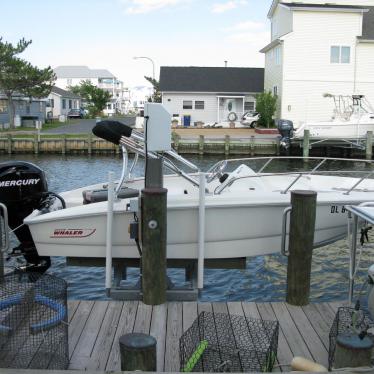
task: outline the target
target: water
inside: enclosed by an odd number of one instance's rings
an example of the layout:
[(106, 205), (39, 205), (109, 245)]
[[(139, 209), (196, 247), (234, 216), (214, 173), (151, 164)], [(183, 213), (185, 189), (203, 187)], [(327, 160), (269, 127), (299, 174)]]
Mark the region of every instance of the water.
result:
[[(205, 286), (199, 301), (285, 301), (287, 259), (280, 255), (262, 256), (247, 259), (246, 270), (205, 270)], [(93, 157), (81, 156), (69, 156), (25, 155), (23, 156), (0, 156), (0, 162), (11, 160), (22, 160), (35, 163), (45, 171), (50, 191), (59, 192), (107, 180), (107, 171), (115, 171), (119, 178), (122, 160), (113, 156), (97, 156)], [(349, 250), (346, 240), (342, 240), (332, 245), (314, 250), (312, 269), (311, 300), (315, 302), (347, 299)], [(69, 299), (105, 299), (104, 282), (105, 275), (103, 268), (67, 267), (63, 257), (54, 257), (49, 272), (65, 279), (69, 285)], [(369, 250), (363, 253), (361, 263), (363, 270), (359, 271), (355, 289), (359, 290), (366, 277), (366, 269), (372, 264), (374, 259)], [(201, 158), (196, 156), (188, 158), (206, 170), (220, 159), (214, 157), (207, 157)], [(182, 281), (183, 275), (181, 270), (170, 270), (169, 274), (173, 281), (178, 282)], [(130, 269), (128, 279), (135, 282), (138, 273), (138, 269)], [(143, 165), (141, 160), (134, 172), (135, 175), (143, 175)], [(339, 163), (335, 167), (339, 170)], [(362, 166), (358, 164), (357, 168)]]

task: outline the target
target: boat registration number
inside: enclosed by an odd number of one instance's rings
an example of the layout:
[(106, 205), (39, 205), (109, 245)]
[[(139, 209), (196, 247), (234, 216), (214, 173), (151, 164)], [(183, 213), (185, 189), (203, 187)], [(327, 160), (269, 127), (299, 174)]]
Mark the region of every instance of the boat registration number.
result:
[(350, 216), (350, 212), (346, 209), (344, 205), (342, 206), (336, 205), (332, 205), (330, 208), (330, 213), (333, 214), (344, 214), (348, 212), (349, 218)]

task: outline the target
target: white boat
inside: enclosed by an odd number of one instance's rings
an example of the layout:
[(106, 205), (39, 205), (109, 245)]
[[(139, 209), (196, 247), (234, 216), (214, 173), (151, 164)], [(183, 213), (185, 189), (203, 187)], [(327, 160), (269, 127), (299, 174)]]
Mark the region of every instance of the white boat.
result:
[(324, 96), (333, 98), (335, 107), (333, 118), (329, 121), (309, 122), (303, 124), (294, 131), (293, 138), (296, 139), (302, 139), (304, 136), (304, 131), (309, 130), (311, 139), (337, 139), (354, 140), (366, 138), (368, 131), (374, 131), (374, 110), (366, 98), (362, 95), (345, 96), (341, 95), (326, 95)]
[[(283, 158), (259, 158), (222, 161), (213, 166), (206, 176), (205, 203), (205, 259), (239, 258), (280, 252), (281, 245), (284, 211), (290, 204), (290, 194), (292, 190), (309, 190), (318, 192), (315, 238), (315, 247), (328, 244), (345, 236), (347, 228), (347, 215), (345, 206), (374, 200), (374, 180), (369, 178), (374, 174), (372, 161), (354, 160)], [(24, 210), (31, 212), (23, 221), (31, 231), (32, 239), (25, 232), (22, 236), (17, 227), (19, 222), (14, 218), (12, 220), (16, 235), (30, 246), (32, 240), (35, 247), (33, 261), (37, 255), (43, 257), (60, 256), (86, 258), (102, 258), (106, 257), (107, 191), (105, 182), (62, 193), (58, 198), (65, 201), (65, 209), (54, 210), (54, 196), (40, 190), (49, 197), (37, 208)], [(165, 159), (164, 164), (176, 174), (164, 175), (164, 186), (168, 189), (167, 206), (167, 259), (198, 259), (199, 225), (199, 184), (196, 172), (198, 168), (172, 151), (166, 151), (167, 155), (195, 170), (194, 174), (183, 172), (172, 161)], [(113, 258), (139, 258), (139, 253), (136, 244), (130, 237), (128, 231), (129, 223), (135, 218), (130, 203), (144, 186), (144, 178), (132, 179), (128, 177), (127, 164), (127, 148), (144, 156), (144, 136), (119, 123), (110, 123), (103, 131), (104, 138), (122, 145), (125, 167), (116, 189), (119, 198), (114, 201), (112, 249)], [(23, 191), (30, 202), (31, 190), (35, 189), (42, 177), (39, 171), (23, 164), (16, 168), (10, 163), (0, 169), (0, 186), (16, 187), (13, 200), (9, 198), (8, 208), (14, 206), (10, 214), (22, 216), (17, 200)], [(351, 162), (352, 166), (348, 172), (332, 170), (337, 161)], [(282, 164), (285, 171), (273, 170), (276, 163)], [(154, 158), (162, 156), (155, 152), (148, 152), (148, 157)], [(291, 165), (290, 161), (299, 163), (298, 169)]]

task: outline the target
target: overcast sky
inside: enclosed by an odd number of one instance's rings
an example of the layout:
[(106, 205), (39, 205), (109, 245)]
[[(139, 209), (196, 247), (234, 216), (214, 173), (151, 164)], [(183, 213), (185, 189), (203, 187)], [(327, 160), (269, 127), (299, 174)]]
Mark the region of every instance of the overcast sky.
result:
[(34, 41), (22, 56), (40, 67), (66, 65), (86, 65), (92, 68), (108, 69), (130, 87), (147, 84), (143, 77), (152, 75), (152, 62), (145, 60), (134, 60), (133, 56), (148, 56), (155, 62), (157, 79), (160, 66), (223, 66), (226, 59), (230, 67), (264, 67), (264, 57), (258, 51), (270, 41), (269, 24), (266, 15), (272, 0), (1, 0), (1, 13), (0, 34), (5, 41), (17, 42), (21, 37)]

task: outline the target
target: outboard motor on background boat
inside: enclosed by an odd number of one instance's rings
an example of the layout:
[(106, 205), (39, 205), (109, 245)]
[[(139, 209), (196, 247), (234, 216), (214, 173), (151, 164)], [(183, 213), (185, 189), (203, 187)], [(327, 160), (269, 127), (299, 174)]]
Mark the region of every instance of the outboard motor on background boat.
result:
[(277, 125), (278, 130), (281, 135), (280, 146), (286, 150), (290, 147), (291, 141), (292, 136), (293, 138), (293, 130), (294, 132), (293, 122), (289, 120), (282, 119), (278, 120)]
[(28, 162), (15, 161), (0, 163), (0, 202), (7, 206), (8, 214), (8, 223), (9, 227), (14, 233), (21, 244), (12, 250), (11, 256), (23, 255), (27, 263), (23, 269), (29, 271), (45, 272), (49, 267), (51, 263), (49, 257), (43, 257), (39, 256), (36, 249), (28, 226), (23, 225), (23, 220), (36, 209), (43, 211), (49, 211), (50, 207), (53, 205), (57, 195), (48, 191), (47, 183), (44, 172), (38, 167)]

